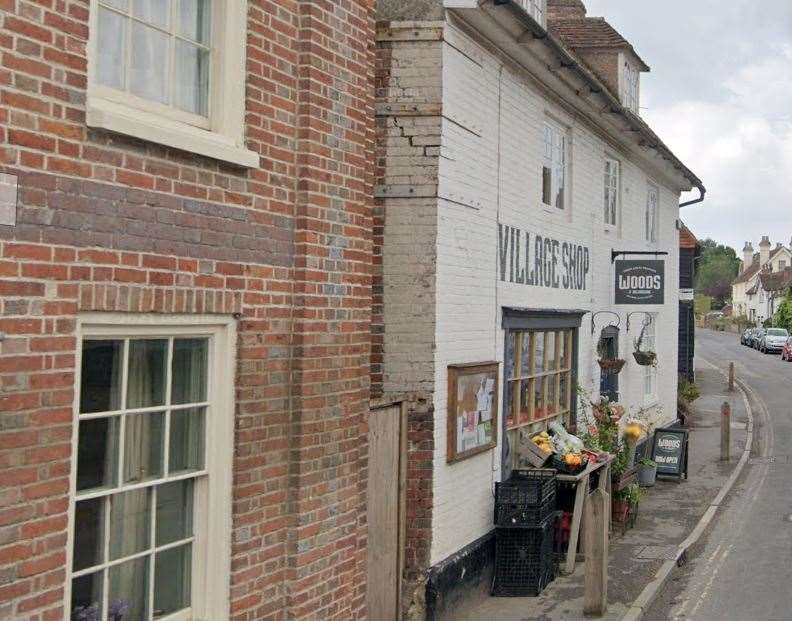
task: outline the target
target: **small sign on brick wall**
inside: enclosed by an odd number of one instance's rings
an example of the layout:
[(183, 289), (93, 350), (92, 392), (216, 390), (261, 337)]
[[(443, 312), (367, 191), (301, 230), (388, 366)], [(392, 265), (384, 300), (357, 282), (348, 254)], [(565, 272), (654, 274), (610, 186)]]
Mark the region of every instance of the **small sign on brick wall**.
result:
[(18, 191), (18, 177), (15, 175), (0, 173), (0, 225), (11, 226), (16, 226), (17, 199)]

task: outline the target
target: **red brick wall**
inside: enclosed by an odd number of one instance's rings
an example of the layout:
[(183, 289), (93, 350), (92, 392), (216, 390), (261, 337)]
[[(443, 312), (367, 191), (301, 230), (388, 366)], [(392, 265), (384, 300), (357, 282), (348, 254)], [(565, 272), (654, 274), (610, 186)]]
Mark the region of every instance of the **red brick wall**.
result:
[(0, 0), (0, 171), (20, 175), (17, 226), (0, 228), (0, 329), (9, 335), (0, 344), (0, 618), (24, 620), (63, 619), (68, 497), (71, 450), (76, 315), (81, 311), (239, 313), (231, 594), (232, 619), (348, 619), (365, 617), (365, 476), (369, 362), (372, 148), (373, 0), (249, 1), (246, 125), (247, 146), (261, 154), (261, 167), (247, 170), (84, 126), (88, 0)]

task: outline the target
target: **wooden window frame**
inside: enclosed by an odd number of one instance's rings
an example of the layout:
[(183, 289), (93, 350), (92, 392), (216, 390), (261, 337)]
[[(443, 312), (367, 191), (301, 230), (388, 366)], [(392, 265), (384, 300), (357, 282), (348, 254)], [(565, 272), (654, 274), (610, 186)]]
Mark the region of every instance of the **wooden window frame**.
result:
[[(65, 610), (71, 610), (72, 576), (86, 572), (72, 570), (76, 522), (75, 513), (77, 501), (185, 479), (194, 479), (192, 555), (192, 606), (161, 618), (160, 621), (190, 621), (194, 619), (228, 618), (230, 611), (231, 502), (233, 445), (234, 377), (236, 354), (236, 322), (231, 318), (203, 315), (133, 315), (118, 313), (86, 313), (79, 316), (76, 333), (78, 346), (76, 365), (74, 412), (75, 421), (72, 434), (72, 466), (70, 476), (66, 570), (67, 574), (64, 597)], [(77, 455), (79, 439), (79, 421), (121, 414), (127, 410), (80, 415), (80, 378), (83, 340), (130, 339), (209, 338), (207, 405), (204, 424), (204, 469), (170, 477), (165, 475), (153, 480), (135, 484), (123, 484), (121, 470), (118, 474), (118, 484), (110, 490), (77, 493)], [(124, 557), (124, 561), (153, 554), (152, 547), (145, 552)], [(172, 406), (132, 409), (137, 411), (162, 411)], [(105, 556), (102, 567), (118, 564)], [(185, 541), (179, 541), (156, 549), (181, 545)], [(105, 602), (102, 619), (106, 619), (108, 610)], [(123, 451), (123, 438), (119, 438), (119, 451)]]
[(96, 77), (99, 0), (90, 0), (88, 55), (88, 79), (86, 109), (86, 122), (88, 126), (103, 129), (205, 156), (244, 167), (258, 167), (259, 155), (244, 146), (247, 20), (247, 0), (224, 1), (216, 0), (212, 1), (208, 117), (202, 117), (136, 96), (98, 83)]

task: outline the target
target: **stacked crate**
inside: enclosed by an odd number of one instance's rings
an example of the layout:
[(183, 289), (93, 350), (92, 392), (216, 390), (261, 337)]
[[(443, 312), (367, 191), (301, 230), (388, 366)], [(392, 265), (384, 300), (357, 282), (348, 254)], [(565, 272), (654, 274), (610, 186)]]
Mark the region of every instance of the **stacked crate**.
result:
[(556, 474), (554, 470), (516, 470), (508, 481), (496, 483), (495, 497), (496, 553), (492, 595), (497, 596), (511, 597), (524, 596), (538, 596), (555, 575), (554, 535), (555, 531)]

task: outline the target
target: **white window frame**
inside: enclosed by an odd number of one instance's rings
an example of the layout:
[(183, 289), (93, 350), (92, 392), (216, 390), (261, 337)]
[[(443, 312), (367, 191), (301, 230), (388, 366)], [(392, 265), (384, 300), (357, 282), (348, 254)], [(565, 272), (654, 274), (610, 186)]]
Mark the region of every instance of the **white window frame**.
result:
[[(544, 207), (550, 209), (565, 210), (568, 202), (569, 186), (569, 140), (567, 128), (547, 118), (543, 123), (542, 134), (542, 159), (541, 200)], [(549, 168), (551, 172), (550, 183), (551, 204), (546, 203), (544, 199), (544, 168)], [(552, 204), (552, 197), (557, 195), (559, 187), (562, 191), (562, 205)], [(560, 141), (561, 162), (558, 162), (555, 156), (557, 149), (556, 137)], [(559, 164), (563, 183), (559, 186), (558, 172)], [(548, 145), (548, 131), (550, 140)]]
[[(647, 188), (644, 223), (645, 231), (645, 241), (655, 244), (658, 240), (659, 210), (660, 193), (659, 186), (649, 180)], [(653, 194), (655, 198), (654, 203), (651, 201)]]
[(526, 12), (538, 23), (544, 28), (546, 28), (546, 4), (547, 0), (520, 0), (520, 3)]
[[(235, 403), (234, 398), (236, 348), (236, 322), (231, 317), (203, 315), (143, 315), (119, 313), (83, 313), (78, 318), (76, 334), (78, 344), (76, 366), (74, 414), (68, 519), (65, 600), (65, 610), (69, 611), (71, 606), (72, 570), (76, 504), (78, 497), (76, 488), (80, 398), (82, 345), (83, 340), (94, 338), (137, 338), (206, 337), (210, 338), (208, 374), (211, 379), (207, 395), (210, 410), (205, 423), (205, 468), (201, 479), (196, 479), (193, 522), (194, 535), (192, 567), (192, 607), (164, 617), (160, 621), (190, 621), (230, 618), (230, 586), (232, 531), (233, 440)], [(208, 509), (201, 512), (199, 504)]]
[(623, 105), (637, 114), (639, 113), (639, 85), (640, 73), (629, 60), (625, 60), (623, 65), (622, 78), (622, 91)]
[(606, 155), (604, 165), (604, 195), (603, 216), (606, 227), (614, 228), (618, 225), (620, 206), (621, 208), (621, 164), (619, 160)]
[[(655, 403), (658, 399), (658, 378), (657, 367), (654, 365), (643, 366), (643, 392), (645, 405)], [(657, 315), (651, 314), (651, 320), (646, 326), (646, 330), (644, 334), (644, 341), (641, 347), (646, 351), (652, 351), (657, 353), (657, 335), (656, 331)]]
[(99, 0), (90, 0), (88, 55), (88, 80), (86, 110), (87, 126), (99, 128), (231, 163), (243, 167), (258, 167), (260, 155), (245, 147), (244, 135), (247, 22), (247, 0), (213, 0), (211, 16), (211, 54), (210, 61), (208, 118), (177, 110), (100, 84), (96, 80), (96, 70)]

